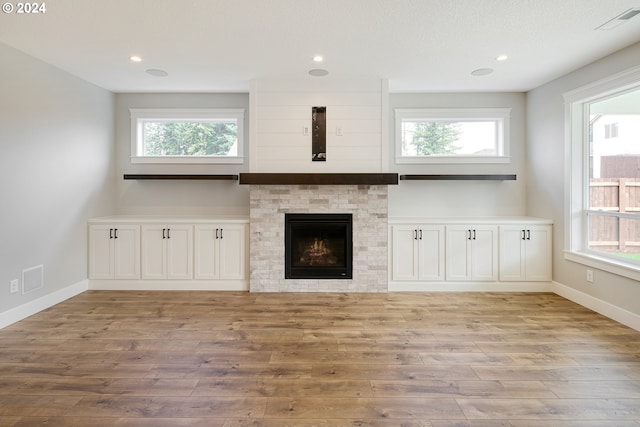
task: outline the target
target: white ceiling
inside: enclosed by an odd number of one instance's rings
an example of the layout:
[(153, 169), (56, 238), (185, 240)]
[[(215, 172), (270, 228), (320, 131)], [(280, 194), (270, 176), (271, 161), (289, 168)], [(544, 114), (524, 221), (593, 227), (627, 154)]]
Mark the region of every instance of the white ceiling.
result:
[[(640, 0), (45, 0), (46, 13), (37, 15), (0, 14), (0, 42), (23, 51), (104, 88), (116, 92), (248, 92), (251, 79), (388, 79), (391, 92), (424, 91), (527, 91), (640, 40), (640, 14), (615, 30), (595, 31), (596, 27), (630, 8), (640, 7)], [(472, 70), (487, 67), (496, 70), (488, 76), (476, 77), (470, 75)], [(330, 71), (328, 77), (311, 77), (306, 72), (319, 67)], [(168, 77), (154, 77), (144, 71), (149, 68), (166, 70)], [(312, 61), (314, 54), (322, 54), (326, 59), (320, 66)], [(142, 63), (132, 63), (128, 58), (135, 54), (144, 58)], [(508, 61), (498, 62), (494, 58), (501, 53), (509, 55)]]

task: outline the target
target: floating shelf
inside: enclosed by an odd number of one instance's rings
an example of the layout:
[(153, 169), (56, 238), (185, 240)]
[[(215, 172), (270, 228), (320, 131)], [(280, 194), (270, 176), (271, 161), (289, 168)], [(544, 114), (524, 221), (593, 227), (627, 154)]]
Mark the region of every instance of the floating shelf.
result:
[(398, 185), (398, 174), (394, 173), (288, 173), (241, 173), (240, 176), (239, 184), (268, 185)]
[(495, 174), (491, 175), (483, 174), (410, 174), (408, 175), (400, 175), (399, 179), (402, 180), (488, 180), (499, 181), (516, 180), (516, 174)]
[(237, 174), (216, 174), (210, 175), (178, 174), (124, 174), (124, 179), (127, 180), (229, 180), (236, 181), (239, 179)]

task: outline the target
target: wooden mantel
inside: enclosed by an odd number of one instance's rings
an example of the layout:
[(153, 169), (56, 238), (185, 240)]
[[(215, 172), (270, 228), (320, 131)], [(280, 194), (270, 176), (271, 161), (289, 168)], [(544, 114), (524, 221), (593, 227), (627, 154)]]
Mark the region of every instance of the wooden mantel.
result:
[(293, 173), (240, 173), (239, 184), (262, 185), (398, 185), (398, 173)]

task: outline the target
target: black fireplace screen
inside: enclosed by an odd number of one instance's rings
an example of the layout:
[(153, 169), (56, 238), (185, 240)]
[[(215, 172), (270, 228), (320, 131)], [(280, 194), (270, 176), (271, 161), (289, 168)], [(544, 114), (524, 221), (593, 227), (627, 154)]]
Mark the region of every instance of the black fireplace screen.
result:
[(285, 214), (285, 278), (290, 279), (352, 279), (352, 214)]

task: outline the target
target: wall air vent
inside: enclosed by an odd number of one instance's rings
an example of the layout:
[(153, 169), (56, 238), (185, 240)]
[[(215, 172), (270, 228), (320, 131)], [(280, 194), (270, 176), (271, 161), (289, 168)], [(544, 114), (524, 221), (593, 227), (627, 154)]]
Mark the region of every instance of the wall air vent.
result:
[(627, 22), (633, 18), (640, 13), (640, 8), (633, 8), (627, 10), (596, 28), (596, 30), (601, 30), (605, 31), (607, 30), (611, 30)]
[(23, 287), (22, 292), (24, 294), (43, 288), (44, 284), (44, 274), (43, 265), (39, 265), (31, 268), (26, 269), (22, 271), (22, 283)]

